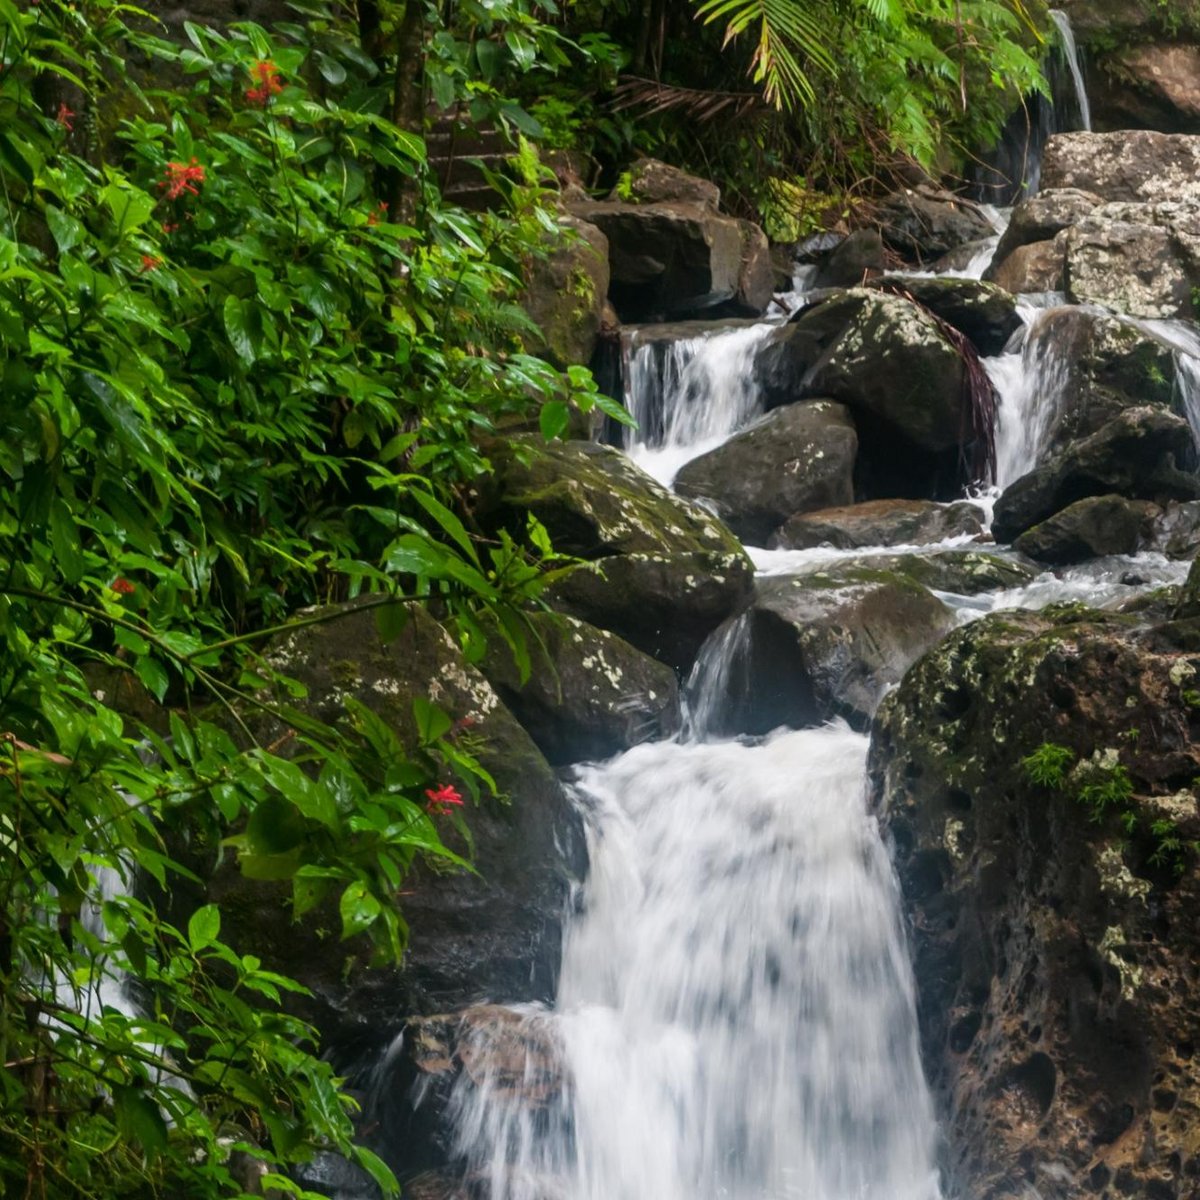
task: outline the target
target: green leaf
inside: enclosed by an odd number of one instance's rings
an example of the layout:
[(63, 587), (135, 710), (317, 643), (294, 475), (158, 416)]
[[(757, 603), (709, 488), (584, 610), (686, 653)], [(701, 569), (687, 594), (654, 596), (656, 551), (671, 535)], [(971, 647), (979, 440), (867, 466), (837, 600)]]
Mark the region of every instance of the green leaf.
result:
[(78, 528), (70, 510), (61, 498), (55, 497), (50, 506), (50, 537), (57, 567), (67, 581), (73, 583), (81, 579), (84, 569), (84, 561)]
[(193, 952), (197, 952), (210, 946), (218, 937), (221, 924), (220, 911), (216, 904), (208, 904), (195, 911), (188, 920), (188, 943)]
[(112, 1094), (117, 1126), (123, 1137), (130, 1142), (140, 1146), (151, 1159), (158, 1156), (167, 1148), (167, 1128), (159, 1108), (143, 1093), (131, 1086), (113, 1086)]
[(393, 1173), (386, 1163), (366, 1147), (356, 1146), (354, 1150), (355, 1161), (371, 1176), (385, 1196), (390, 1197), (399, 1195), (399, 1186)]
[(566, 432), (569, 425), (570, 413), (567, 404), (561, 401), (550, 401), (542, 406), (539, 415), (539, 427), (545, 440), (550, 441), (560, 437)]
[(261, 319), (256, 308), (247, 304), (234, 295), (230, 295), (225, 298), (222, 311), (224, 326), (231, 345), (238, 356), (246, 365), (251, 365), (257, 360), (261, 343)]
[(342, 921), (342, 938), (348, 938), (368, 928), (379, 916), (382, 910), (380, 902), (370, 893), (362, 882), (357, 881), (350, 884), (342, 894), (339, 904), (339, 910)]
[(47, 206), (45, 213), (47, 224), (60, 253), (66, 253), (76, 246), (86, 235), (86, 231), (81, 223), (58, 206)]
[(429, 745), (441, 738), (452, 729), (453, 722), (449, 716), (423, 696), (418, 695), (413, 698), (413, 709), (419, 740), (422, 745)]
[(138, 678), (152, 695), (161, 703), (166, 693), (168, 686), (168, 676), (166, 671), (156, 658), (148, 656), (141, 656), (134, 662), (134, 671)]
[(408, 622), (409, 616), (409, 610), (408, 605), (401, 603), (383, 605), (375, 609), (375, 622), (381, 643), (385, 645), (392, 641), (402, 633)]
[(416, 488), (412, 494), (414, 499), (440, 526), (444, 530), (475, 565), (479, 566), (479, 559), (473, 543), (460, 519), (432, 495)]

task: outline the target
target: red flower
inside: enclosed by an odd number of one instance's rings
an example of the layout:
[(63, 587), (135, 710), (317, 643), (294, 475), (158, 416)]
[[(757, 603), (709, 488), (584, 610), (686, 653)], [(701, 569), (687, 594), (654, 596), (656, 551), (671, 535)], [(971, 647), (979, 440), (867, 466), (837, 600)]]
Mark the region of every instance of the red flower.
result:
[(380, 200), (376, 209), (369, 214), (367, 218), (367, 226), (376, 226), (388, 216), (388, 207), (386, 202)]
[(283, 91), (283, 85), (278, 77), (278, 69), (274, 63), (269, 60), (263, 60), (253, 64), (249, 70), (252, 77), (259, 85), (246, 90), (245, 97), (249, 103), (265, 107), (269, 104), (272, 97)]
[(178, 222), (163, 222), (161, 227), (164, 234), (168, 235), (178, 230), (179, 226)]
[(141, 273), (147, 273), (158, 269), (162, 264), (162, 259), (156, 256), (144, 253), (141, 257)]
[(447, 784), (434, 789), (426, 789), (425, 794), (427, 798), (426, 811), (435, 815), (443, 815), (450, 811), (452, 807), (463, 805), (463, 796), (451, 785)]
[(57, 113), (56, 118), (57, 123), (64, 129), (69, 132), (73, 131), (73, 125), (72, 120), (77, 114), (70, 109), (65, 102), (60, 102)]
[(136, 589), (135, 585), (128, 580), (122, 577), (117, 577), (110, 586), (113, 591), (121, 595), (128, 595), (133, 593)]
[(192, 158), (190, 164), (169, 161), (166, 172), (166, 178), (159, 183), (159, 189), (165, 191), (167, 200), (177, 200), (186, 193), (199, 196), (199, 185), (205, 181), (205, 168), (199, 164), (196, 158)]

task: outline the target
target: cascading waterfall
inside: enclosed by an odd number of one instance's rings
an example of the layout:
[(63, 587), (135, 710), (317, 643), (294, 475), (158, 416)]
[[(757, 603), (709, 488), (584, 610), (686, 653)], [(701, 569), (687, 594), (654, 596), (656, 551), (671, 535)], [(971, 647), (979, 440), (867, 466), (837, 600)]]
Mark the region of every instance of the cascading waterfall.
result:
[(1190, 426), (1198, 451), (1200, 451), (1200, 331), (1192, 322), (1170, 319), (1148, 319), (1126, 318), (1133, 324), (1171, 348), (1174, 354), (1175, 380), (1180, 406)]
[(1061, 10), (1051, 9), (1049, 15), (1058, 32), (1064, 57), (1074, 85), (1076, 103), (1078, 108), (1080, 128), (1085, 131), (1092, 131), (1090, 108), (1083, 75), (1079, 52), (1073, 30), (1068, 15)]
[(775, 734), (758, 744), (675, 742), (639, 746), (609, 763), (582, 768), (576, 788), (590, 821), (591, 868), (579, 915), (568, 931), (554, 1024), (570, 1086), (556, 1106), (535, 1120), (497, 1086), (460, 1093), (459, 1148), (494, 1200), (533, 1200), (550, 1194), (578, 1200), (783, 1200), (937, 1200), (936, 1126), (919, 1059), (913, 982), (900, 921), (897, 890), (885, 849), (865, 804), (866, 737), (837, 726)]
[(705, 332), (699, 335), (668, 340), (648, 337), (636, 330), (628, 338), (625, 403), (639, 427), (627, 435), (626, 451), (633, 460), (657, 480), (668, 485), (685, 462), (719, 445), (761, 411), (761, 398), (754, 380), (753, 363), (758, 349), (774, 326), (759, 323)]

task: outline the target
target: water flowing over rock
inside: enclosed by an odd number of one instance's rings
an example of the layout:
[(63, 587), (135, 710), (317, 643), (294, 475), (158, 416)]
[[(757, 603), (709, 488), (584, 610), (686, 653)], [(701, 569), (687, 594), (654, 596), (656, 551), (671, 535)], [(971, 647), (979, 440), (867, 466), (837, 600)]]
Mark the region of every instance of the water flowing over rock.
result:
[(874, 546), (919, 545), (982, 533), (981, 511), (976, 505), (966, 502), (943, 505), (930, 501), (908, 500), (879, 500), (800, 514), (788, 520), (771, 539), (772, 548), (800, 550), (825, 545), (846, 549)]
[(516, 438), (492, 448), (494, 475), (480, 501), (480, 514), (485, 520), (522, 529), (530, 513), (545, 525), (557, 550), (589, 560), (592, 566), (575, 571), (552, 589), (553, 603), (575, 617), (615, 633), (643, 651), (681, 670), (687, 670), (705, 637), (740, 605), (749, 592), (752, 567), (734, 536), (717, 519), (673, 496), (612, 447), (583, 443), (543, 443), (537, 438)]
[[(293, 632), (269, 650), (272, 664), (308, 689), (305, 700), (288, 702), (332, 722), (343, 718), (346, 699), (354, 699), (383, 720), (407, 746), (419, 744), (412, 701), (419, 696), (439, 706), (479, 746), (479, 757), (504, 794), (520, 800), (486, 799), (468, 809), (478, 875), (419, 869), (408, 882), (402, 906), (414, 930), (402, 971), (366, 971), (365, 947), (353, 942), (339, 947), (337, 913), (292, 925), (290, 896), (228, 872), (218, 876), (212, 898), (220, 903), (233, 938), (238, 928), (255, 929), (253, 944), (266, 947), (287, 972), (314, 990), (317, 1015), (325, 1027), (336, 1029), (342, 1021), (376, 1032), (424, 1003), (459, 1005), (489, 993), (528, 999), (552, 995), (558, 960), (560, 925), (569, 883), (584, 869), (583, 846), (578, 817), (548, 763), (482, 675), (465, 661), (448, 632), (416, 605), (400, 635), (388, 642), (380, 639), (374, 612), (351, 605), (340, 618)], [(460, 854), (468, 849), (448, 827), (448, 844)]]
[(996, 503), (993, 530), (998, 540), (1007, 542), (1078, 500), (1111, 493), (1160, 502), (1171, 499), (1194, 499), (1200, 496), (1200, 481), (1193, 472), (1181, 470), (1178, 464), (1191, 462), (1194, 444), (1188, 422), (1165, 411), (1147, 408), (1129, 408), (1093, 434), (1075, 443), (1011, 485)]
[[(950, 1179), (963, 1195), (1064, 1200), (1086, 1194), (1151, 1198), (1193, 1195), (1197, 1168), (1195, 1134), (1200, 1098), (1194, 1039), (1200, 1016), (1196, 992), (1185, 984), (1196, 958), (1197, 860), (1184, 846), (1200, 832), (1193, 781), (1200, 763), (1193, 685), (1197, 667), (1193, 622), (1139, 628), (1135, 619), (1072, 610), (1040, 615), (1009, 613), (980, 621), (945, 641), (918, 664), (880, 710), (872, 754), (875, 803), (895, 845), (902, 884), (913, 922), (924, 1056), (947, 1123)], [(1022, 761), (1050, 742), (1063, 747), (1060, 773), (1040, 776)]]
[(717, 513), (739, 537), (752, 544), (763, 544), (786, 519), (796, 513), (850, 502), (853, 497), (853, 474), (858, 438), (844, 405), (817, 400), (777, 408), (717, 448), (683, 466), (674, 483), (678, 495), (711, 501)]
[(678, 730), (681, 721), (676, 673), (611, 633), (559, 614), (532, 614), (527, 648), (530, 659), (530, 675), (523, 684), (511, 650), (499, 637), (491, 638), (481, 671), (553, 765), (610, 757), (641, 742), (668, 738)]

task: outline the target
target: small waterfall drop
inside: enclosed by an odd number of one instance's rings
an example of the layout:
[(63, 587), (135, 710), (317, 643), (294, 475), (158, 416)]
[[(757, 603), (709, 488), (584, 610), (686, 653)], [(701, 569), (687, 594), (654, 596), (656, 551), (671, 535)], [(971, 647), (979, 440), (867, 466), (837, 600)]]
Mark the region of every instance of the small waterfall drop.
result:
[(590, 818), (591, 869), (579, 914), (568, 931), (554, 1027), (569, 1080), (561, 1101), (535, 1120), (517, 1111), (498, 1086), (475, 1089), (459, 1106), (459, 1142), (471, 1175), (489, 1185), (491, 1200), (537, 1200), (547, 1195), (592, 1200), (937, 1200), (936, 1126), (919, 1059), (913, 982), (900, 920), (897, 888), (886, 851), (865, 804), (866, 738), (839, 725), (773, 735), (760, 742), (669, 742), (639, 746), (609, 763), (582, 768), (576, 791)]
[(1076, 103), (1078, 108), (1080, 128), (1085, 131), (1091, 131), (1092, 127), (1089, 103), (1078, 48), (1069, 17), (1063, 10), (1049, 9), (1049, 15), (1058, 32), (1064, 57), (1074, 85)]
[(1128, 321), (1171, 348), (1175, 365), (1175, 381), (1180, 407), (1190, 426), (1198, 451), (1200, 451), (1200, 332), (1194, 322), (1175, 319), (1143, 319), (1127, 317)]
[(636, 329), (629, 335), (625, 391), (625, 404), (639, 426), (626, 434), (626, 450), (632, 460), (666, 486), (686, 462), (719, 445), (763, 410), (752, 367), (757, 351), (774, 327), (771, 323), (757, 323), (709, 330), (697, 335), (674, 338), (651, 337)]

